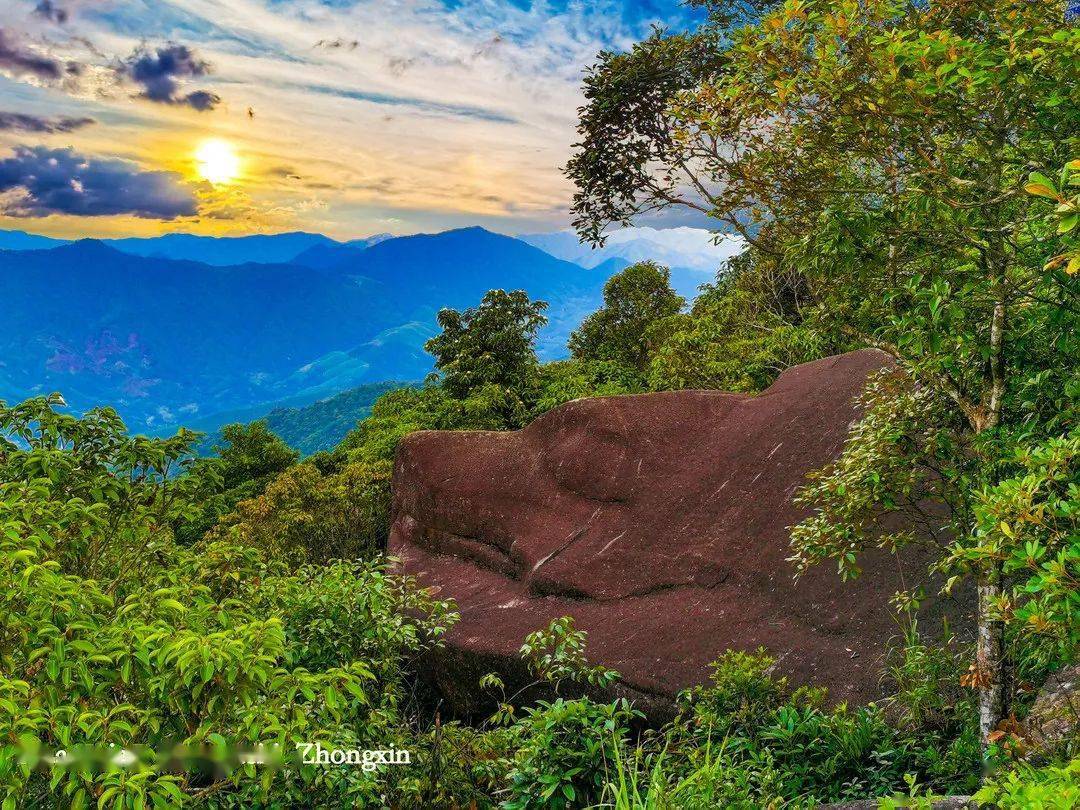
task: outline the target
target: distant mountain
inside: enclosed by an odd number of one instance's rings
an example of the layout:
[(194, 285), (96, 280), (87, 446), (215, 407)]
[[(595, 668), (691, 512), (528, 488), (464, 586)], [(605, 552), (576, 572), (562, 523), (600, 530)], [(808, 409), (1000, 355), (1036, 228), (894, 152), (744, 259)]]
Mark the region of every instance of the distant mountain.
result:
[(635, 227), (610, 232), (604, 248), (595, 249), (581, 243), (573, 230), (521, 236), (520, 239), (558, 258), (573, 262), (587, 268), (603, 268), (610, 271), (613, 259), (625, 262), (624, 266), (641, 261), (650, 260), (671, 268), (672, 286), (685, 297), (693, 299), (699, 286), (712, 281), (725, 262), (744, 250), (743, 240), (738, 236), (724, 235), (716, 243), (716, 235), (707, 230), (685, 227), (660, 230), (648, 227)]
[[(127, 255), (96, 241), (83, 241), (46, 251), (0, 252), (0, 276), (5, 312), (5, 325), (0, 334), (0, 398), (11, 401), (35, 392), (60, 390), (76, 410), (99, 404), (114, 404), (134, 426), (143, 429), (182, 422), (186, 418), (299, 396), (312, 400), (370, 380), (362, 369), (344, 379), (327, 380), (318, 373), (303, 373), (331, 352), (363, 345), (406, 319), (402, 310), (383, 290), (367, 289), (353, 277), (315, 272), (295, 265), (251, 264), (222, 268), (196, 263)], [(427, 366), (401, 369), (397, 376), (419, 377)]]
[(106, 244), (125, 253), (146, 257), (193, 261), (215, 266), (227, 266), (251, 263), (280, 264), (292, 262), (299, 254), (314, 247), (340, 244), (328, 237), (318, 234), (297, 232), (291, 233), (234, 237), (214, 237), (186, 234), (169, 234), (157, 237), (104, 240)]
[[(319, 256), (323, 250), (332, 253), (335, 249), (358, 250), (392, 237), (387, 233), (364, 239), (339, 242), (323, 235), (301, 232), (277, 234), (264, 234), (236, 237), (216, 237), (187, 234), (168, 234), (155, 237), (111, 239), (100, 240), (105, 244), (127, 254), (153, 258), (194, 261), (214, 266), (227, 266), (251, 263), (279, 264), (296, 262), (308, 266), (319, 266), (307, 261), (296, 261), (303, 253)], [(70, 243), (70, 240), (60, 240), (17, 231), (0, 231), (0, 249), (15, 250), (47, 249)]]
[[(264, 418), (271, 430), (305, 457), (320, 451), (333, 449), (357, 423), (368, 416), (375, 401), (386, 392), (409, 384), (400, 382), (382, 382), (357, 387), (302, 407), (290, 408), (278, 408), (265, 415), (246, 415), (233, 421), (251, 421)], [(201, 443), (201, 452), (208, 453), (221, 443), (220, 430), (215, 430)], [(188, 426), (200, 429), (197, 424)]]
[(608, 276), (553, 257), (546, 252), (514, 238), (473, 227), (429, 235), (415, 235), (388, 240), (359, 252), (347, 254), (346, 260), (326, 272), (354, 274), (387, 287), (408, 292), (402, 305), (409, 306), (409, 321), (432, 324), (439, 309), (449, 307), (459, 309), (475, 305), (489, 289), (525, 289), (532, 298), (548, 301), (550, 326), (541, 334), (539, 351), (544, 358), (564, 357), (566, 339), (582, 318), (600, 306), (603, 285)]
[(68, 243), (63, 240), (17, 231), (0, 230), (0, 250), (30, 250), (47, 249)]
[(476, 228), (387, 240), (364, 250), (349, 250), (346, 260), (322, 270), (294, 264), (245, 264), (223, 267), (196, 262), (126, 254), (95, 240), (80, 241), (48, 250), (0, 251), (0, 298), (4, 307), (4, 327), (0, 332), (0, 400), (16, 401), (38, 392), (61, 391), (76, 411), (105, 403), (116, 407), (133, 428), (154, 432), (195, 421), (210, 428), (228, 421), (247, 421), (276, 407), (298, 407), (362, 385), (390, 379), (421, 380), (433, 366), (422, 345), (437, 332), (436, 313), (445, 306), (462, 308), (476, 305), (489, 288), (524, 289), (549, 303), (550, 326), (541, 334), (540, 347), (544, 358), (564, 357), (566, 339), (583, 317), (599, 305), (607, 270), (586, 270), (511, 238)]
[(299, 254), (291, 261), (295, 263), (314, 268), (323, 269), (339, 265), (355, 256), (369, 247), (394, 238), (392, 234), (379, 234), (368, 238), (353, 240), (343, 243), (320, 244), (313, 246)]

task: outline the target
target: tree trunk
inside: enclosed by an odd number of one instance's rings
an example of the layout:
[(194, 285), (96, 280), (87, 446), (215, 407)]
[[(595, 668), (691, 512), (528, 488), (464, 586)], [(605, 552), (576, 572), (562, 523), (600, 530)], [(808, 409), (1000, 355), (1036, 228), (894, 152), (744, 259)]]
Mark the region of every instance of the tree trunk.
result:
[[(1004, 717), (1005, 702), (1006, 658), (1004, 648), (1004, 624), (1000, 619), (992, 618), (995, 612), (994, 604), (1002, 596), (1002, 563), (993, 559), (978, 580), (978, 630), (976, 663), (979, 691), (980, 736), (984, 750), (990, 745), (989, 737)], [(1003, 352), (1006, 323), (1006, 305), (999, 286), (1006, 277), (1005, 268), (995, 263), (992, 277), (997, 295), (991, 318), (986, 388), (981, 409), (984, 418), (976, 427), (977, 433), (999, 427), (1005, 389), (1005, 373)], [(994, 252), (997, 257), (1001, 255), (999, 245)]]
[(996, 728), (1003, 717), (1004, 709), (1003, 675), (1004, 671), (1004, 635), (1002, 621), (992, 618), (994, 603), (1002, 593), (1000, 568), (995, 564), (994, 569), (984, 574), (978, 584), (978, 631), (976, 657), (976, 672), (978, 677), (980, 734), (984, 748), (989, 744), (988, 737)]

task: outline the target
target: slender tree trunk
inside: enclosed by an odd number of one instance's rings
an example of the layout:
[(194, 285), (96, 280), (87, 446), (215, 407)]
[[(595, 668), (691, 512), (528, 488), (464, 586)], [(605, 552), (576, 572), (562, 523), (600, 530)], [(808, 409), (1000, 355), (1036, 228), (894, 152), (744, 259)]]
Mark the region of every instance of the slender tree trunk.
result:
[[(980, 735), (984, 749), (990, 744), (989, 737), (1004, 717), (1005, 701), (1006, 661), (1004, 651), (1004, 623), (995, 617), (995, 602), (1002, 596), (1002, 563), (994, 559), (980, 577), (978, 583), (978, 620), (976, 660), (979, 694)], [(1006, 307), (1005, 301), (1000, 297), (995, 303), (991, 319), (987, 376), (987, 387), (982, 408), (982, 423), (976, 427), (981, 431), (996, 428), (1000, 422), (1005, 386), (1005, 374), (1003, 353)], [(1005, 275), (999, 271), (994, 274), (998, 284)]]
[(1004, 711), (1003, 675), (1004, 671), (1004, 637), (1002, 621), (991, 619), (993, 605), (1002, 593), (1000, 567), (996, 563), (993, 569), (982, 576), (978, 584), (978, 630), (976, 660), (976, 669), (979, 680), (979, 706), (980, 734), (984, 747), (988, 744), (988, 738), (1002, 719)]

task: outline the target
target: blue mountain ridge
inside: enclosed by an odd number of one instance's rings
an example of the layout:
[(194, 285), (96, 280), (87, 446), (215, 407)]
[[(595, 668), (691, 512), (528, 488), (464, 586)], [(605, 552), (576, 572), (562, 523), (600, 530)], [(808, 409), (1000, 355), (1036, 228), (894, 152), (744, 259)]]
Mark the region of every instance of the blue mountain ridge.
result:
[(363, 249), (346, 247), (339, 260), (319, 269), (295, 263), (246, 263), (227, 266), (122, 252), (100, 241), (84, 240), (40, 250), (0, 251), (0, 279), (6, 318), (0, 337), (0, 398), (11, 403), (40, 392), (61, 391), (75, 411), (102, 404), (114, 405), (133, 429), (158, 433), (189, 421), (212, 425), (216, 415), (307, 404), (364, 384), (388, 379), (419, 380), (431, 370), (431, 359), (421, 347), (436, 331), (435, 317), (440, 308), (474, 306), (489, 288), (524, 289), (533, 297), (548, 301), (551, 323), (541, 336), (540, 351), (545, 358), (564, 356), (568, 333), (599, 304), (607, 274), (562, 261), (521, 241), (477, 227), (387, 240)]

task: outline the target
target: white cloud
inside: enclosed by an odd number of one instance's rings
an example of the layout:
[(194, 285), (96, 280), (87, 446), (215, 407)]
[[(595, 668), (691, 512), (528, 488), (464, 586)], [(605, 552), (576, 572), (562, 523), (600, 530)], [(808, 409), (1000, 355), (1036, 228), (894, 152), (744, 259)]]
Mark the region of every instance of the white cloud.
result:
[(580, 243), (576, 234), (569, 230), (523, 236), (524, 240), (556, 256), (589, 268), (595, 267), (613, 258), (619, 258), (631, 262), (650, 260), (669, 267), (697, 271), (703, 274), (703, 280), (710, 280), (726, 261), (745, 250), (744, 240), (737, 235), (717, 234), (705, 229), (686, 227), (659, 229), (651, 227), (634, 227), (610, 231), (604, 248), (596, 249)]
[[(571, 154), (583, 70), (602, 48), (625, 47), (648, 32), (647, 19), (626, 20), (626, 3), (610, 1), (560, 3), (537, 0), (524, 9), (508, 0), (360, 0), (352, 4), (311, 0), (110, 0), (82, 6), (68, 26), (47, 33), (58, 52), (77, 53), (88, 64), (87, 83), (143, 41), (153, 44), (171, 40), (191, 45), (214, 66), (204, 85), (224, 99), (221, 108), (201, 116), (181, 109), (164, 109), (117, 94), (103, 99), (100, 86), (83, 100), (104, 126), (79, 135), (79, 144), (108, 150), (123, 142), (127, 157), (146, 163), (178, 161), (196, 138), (210, 134), (235, 139), (258, 165), (295, 164), (300, 180), (255, 175), (249, 179), (250, 208), (287, 213), (295, 226), (351, 237), (378, 230), (388, 218), (399, 220), (398, 232), (418, 229), (441, 217), (449, 224), (466, 219), (507, 231), (556, 227), (564, 222), (572, 188), (559, 169)], [(29, 25), (31, 0), (0, 8), (0, 25)], [(90, 39), (101, 55), (95, 58), (75, 37)], [(110, 115), (126, 117), (121, 129), (109, 125)], [(71, 99), (53, 101), (70, 114)], [(681, 14), (677, 0), (669, 1), (672, 15)], [(340, 40), (345, 47), (324, 47)]]

